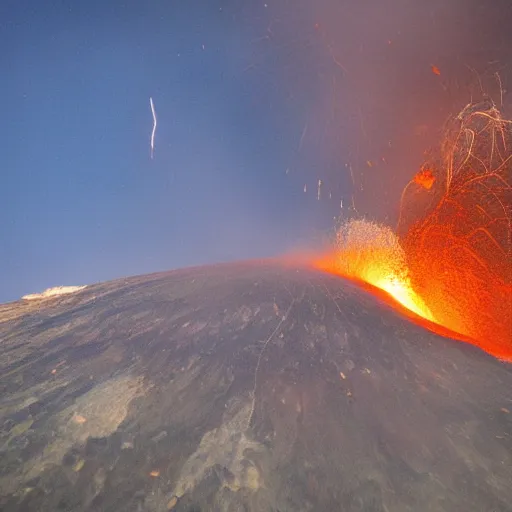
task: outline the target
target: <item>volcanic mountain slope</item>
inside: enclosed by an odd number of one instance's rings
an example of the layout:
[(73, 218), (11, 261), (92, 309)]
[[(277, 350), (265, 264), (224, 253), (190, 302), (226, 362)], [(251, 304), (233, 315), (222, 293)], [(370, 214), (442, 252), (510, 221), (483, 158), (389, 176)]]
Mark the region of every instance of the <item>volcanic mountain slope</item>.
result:
[(92, 285), (74, 294), (0, 306), (0, 503), (1, 511), (287, 511), (411, 511), (512, 510), (512, 368), (470, 345), (435, 335), (408, 321), (404, 316), (347, 281), (304, 267), (275, 262), (250, 262), (176, 271)]

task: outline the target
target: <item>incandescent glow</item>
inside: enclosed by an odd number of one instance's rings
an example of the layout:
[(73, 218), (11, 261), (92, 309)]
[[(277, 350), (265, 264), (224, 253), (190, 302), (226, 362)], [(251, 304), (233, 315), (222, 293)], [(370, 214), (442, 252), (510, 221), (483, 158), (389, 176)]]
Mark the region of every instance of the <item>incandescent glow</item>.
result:
[(386, 292), (406, 308), (419, 316), (431, 321), (436, 321), (430, 310), (413, 289), (409, 278), (400, 278), (396, 276), (384, 276), (386, 277), (377, 278), (374, 283), (370, 283)]
[(512, 361), (512, 122), (502, 117), (495, 104), (488, 98), (481, 103), (468, 105), (449, 123), (438, 157), (411, 181), (420, 187), (407, 186), (402, 195), (401, 205), (400, 238), (405, 251), (413, 285), (431, 309), (440, 324), (466, 336), (482, 349), (502, 359)]
[(398, 238), (390, 228), (366, 220), (353, 220), (340, 226), (337, 232), (334, 246), (330, 254), (314, 261), (314, 266), (324, 271), (364, 282), (382, 290), (408, 310), (429, 321), (435, 321), (434, 315), (413, 289), (406, 264), (405, 254), (399, 243)]
[(435, 182), (435, 178), (432, 172), (429, 168), (422, 168), (414, 177), (412, 181), (427, 190), (431, 189)]
[(154, 143), (157, 124), (157, 119), (153, 101), (151, 97), (150, 98), (150, 106), (152, 114), (153, 120), (153, 125), (150, 142), (151, 154), (151, 158), (153, 158), (154, 152)]
[(338, 229), (333, 247), (328, 255), (313, 262), (317, 268), (366, 283), (384, 291), (402, 305), (429, 322), (416, 320), (429, 329), (473, 344), (500, 359), (512, 362), (512, 122), (504, 119), (492, 101), (487, 100), (479, 104), (469, 104), (451, 123), (438, 155), (433, 164), (425, 165), (406, 185), (400, 201), (400, 215), (396, 233), (387, 227), (363, 220), (353, 220), (344, 224)]

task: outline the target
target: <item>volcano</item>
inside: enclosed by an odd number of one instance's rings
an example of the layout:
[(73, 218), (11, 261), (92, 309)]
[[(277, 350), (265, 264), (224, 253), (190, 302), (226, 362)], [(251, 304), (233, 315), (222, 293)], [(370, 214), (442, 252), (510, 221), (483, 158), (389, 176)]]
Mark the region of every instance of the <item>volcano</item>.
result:
[(3, 512), (86, 511), (413, 511), (512, 510), (512, 367), (469, 344), (435, 334), (411, 322), (397, 310), (351, 282), (305, 266), (277, 261), (260, 261), (195, 268), (124, 279), (89, 286), (70, 294), (0, 305), (0, 508)]

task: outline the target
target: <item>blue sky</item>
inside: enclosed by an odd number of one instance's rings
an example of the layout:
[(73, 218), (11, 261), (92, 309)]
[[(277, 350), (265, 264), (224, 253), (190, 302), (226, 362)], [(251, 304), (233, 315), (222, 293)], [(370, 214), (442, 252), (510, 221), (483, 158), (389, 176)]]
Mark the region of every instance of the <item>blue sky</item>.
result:
[[(493, 55), (501, 72), (507, 53), (506, 30), (474, 32), (484, 5), (474, 0), (465, 3), (475, 9), (461, 16), (459, 0), (446, 9), (440, 0), (418, 9), (405, 0), (390, 0), (354, 7), (353, 2), (298, 2), (147, 1), (5, 1), (0, 5), (0, 104), (2, 115), (0, 126), (0, 303), (55, 285), (90, 283), (111, 278), (204, 263), (274, 255), (300, 245), (331, 226), (342, 198), (347, 203), (353, 192), (347, 164), (357, 167), (362, 208), (384, 219), (392, 215), (395, 197), (448, 113), (468, 99), (474, 79), (466, 70), (469, 63), (485, 78)], [(150, 159), (149, 140), (152, 124), (148, 98), (153, 97), (158, 117), (154, 158)], [(377, 177), (367, 176), (366, 160), (379, 160), (384, 154), (393, 167), (382, 164)], [(415, 126), (425, 124), (432, 128), (425, 140), (412, 139)], [(444, 83), (431, 73), (430, 64), (441, 65)], [(318, 178), (324, 181), (322, 201), (316, 199)], [(457, 18), (461, 26), (447, 35), (446, 27)], [(396, 183), (388, 192), (381, 184)]]

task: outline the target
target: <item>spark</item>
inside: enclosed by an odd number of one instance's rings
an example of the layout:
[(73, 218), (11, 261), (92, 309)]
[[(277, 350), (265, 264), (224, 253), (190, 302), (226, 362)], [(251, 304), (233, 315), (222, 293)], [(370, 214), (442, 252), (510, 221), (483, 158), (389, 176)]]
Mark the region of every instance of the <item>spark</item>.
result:
[(317, 195), (317, 200), (320, 200), (321, 188), (322, 184), (322, 180), (320, 179), (318, 180)]
[(305, 136), (307, 132), (308, 125), (307, 122), (304, 126), (300, 140), (298, 150), (298, 152), (300, 152), (302, 147)]
[(340, 61), (335, 54), (333, 47), (328, 40), (325, 34), (326, 33), (322, 33), (322, 36), (329, 52), (332, 59), (336, 66), (340, 68), (344, 73), (348, 75), (349, 74), (346, 68)]
[(350, 163), (349, 167), (351, 179), (353, 187), (355, 186), (354, 174), (353, 173), (352, 165)]
[(154, 151), (154, 141), (157, 124), (157, 119), (156, 115), (153, 101), (151, 97), (150, 98), (150, 107), (152, 112), (153, 120), (153, 126), (152, 130), (150, 143), (151, 151), (151, 159), (153, 159)]
[(503, 90), (502, 85), (501, 78), (498, 72), (497, 73), (496, 71), (495, 76), (498, 82), (500, 90), (500, 108), (504, 107), (503, 106)]
[(368, 138), (366, 130), (364, 125), (362, 111), (360, 107), (358, 107), (358, 111), (360, 123), (361, 130), (365, 138)]

